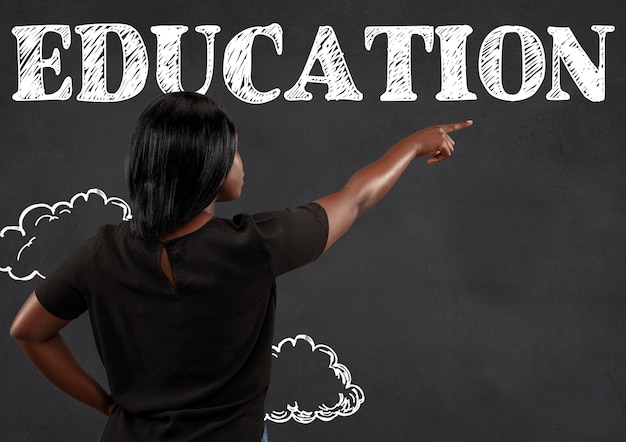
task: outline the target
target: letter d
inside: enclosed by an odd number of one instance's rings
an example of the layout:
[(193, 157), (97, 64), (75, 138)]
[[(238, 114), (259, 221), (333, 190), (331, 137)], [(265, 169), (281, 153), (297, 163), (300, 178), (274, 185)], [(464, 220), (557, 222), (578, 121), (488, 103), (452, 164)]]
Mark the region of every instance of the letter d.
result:
[[(91, 24), (76, 26), (75, 30), (82, 38), (82, 58), (83, 67), (81, 92), (76, 97), (78, 101), (93, 102), (118, 102), (132, 98), (141, 92), (145, 84), (148, 73), (148, 58), (145, 45), (139, 33), (133, 27), (123, 24)], [(106, 70), (106, 37), (108, 33), (115, 33), (121, 41), (123, 60), (123, 66), (121, 83), (117, 91), (111, 92), (107, 91)]]

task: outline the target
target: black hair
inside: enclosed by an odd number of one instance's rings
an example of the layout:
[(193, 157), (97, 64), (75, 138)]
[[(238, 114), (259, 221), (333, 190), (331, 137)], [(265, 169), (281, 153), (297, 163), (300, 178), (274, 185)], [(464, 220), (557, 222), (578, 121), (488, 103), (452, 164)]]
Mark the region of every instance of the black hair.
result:
[(234, 124), (220, 104), (208, 97), (194, 92), (176, 92), (161, 96), (151, 102), (139, 116), (132, 136), (126, 164), (126, 179), (129, 191), (133, 215), (130, 226), (132, 234), (147, 239), (157, 239), (162, 235), (169, 233), (201, 212), (215, 199), (232, 165), (236, 149), (236, 133)]

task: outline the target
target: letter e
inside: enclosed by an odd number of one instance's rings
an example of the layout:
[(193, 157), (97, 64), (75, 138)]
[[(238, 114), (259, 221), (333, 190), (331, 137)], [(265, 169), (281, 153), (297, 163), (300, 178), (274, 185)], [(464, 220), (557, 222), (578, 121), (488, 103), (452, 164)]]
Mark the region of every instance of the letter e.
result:
[(16, 26), (11, 30), (17, 41), (18, 91), (12, 95), (14, 101), (68, 100), (72, 93), (72, 81), (69, 76), (64, 79), (61, 86), (55, 93), (46, 94), (43, 75), (44, 68), (52, 68), (57, 76), (60, 74), (61, 67), (59, 50), (55, 47), (50, 58), (44, 59), (42, 53), (43, 38), (46, 33), (53, 32), (61, 36), (63, 49), (67, 50), (71, 43), (70, 26), (62, 25), (36, 25), (32, 26)]

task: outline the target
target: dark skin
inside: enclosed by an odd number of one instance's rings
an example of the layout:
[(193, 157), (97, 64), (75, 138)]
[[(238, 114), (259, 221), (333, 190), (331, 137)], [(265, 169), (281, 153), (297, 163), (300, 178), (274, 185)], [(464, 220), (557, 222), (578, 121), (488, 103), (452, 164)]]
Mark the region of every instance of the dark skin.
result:
[[(454, 142), (448, 133), (471, 126), (473, 122), (469, 121), (428, 127), (401, 140), (376, 161), (355, 173), (341, 190), (315, 201), (326, 210), (329, 223), (329, 233), (325, 250), (331, 247), (352, 225), (357, 218), (375, 205), (389, 191), (414, 158), (429, 157), (428, 164), (441, 162), (449, 158), (454, 151)], [(109, 417), (116, 406), (113, 399), (95, 379), (85, 371), (75, 359), (59, 333), (71, 321), (55, 317), (43, 307), (33, 291), (16, 316), (10, 330), (10, 334), (33, 364), (40, 370), (45, 377), (67, 394)], [(243, 184), (243, 164), (237, 151), (233, 165), (217, 198), (203, 211), (191, 220), (170, 233), (162, 236), (160, 240), (169, 240), (197, 230), (214, 216), (215, 203), (239, 198)], [(163, 248), (161, 263), (163, 271), (174, 285), (174, 280), (165, 248)]]

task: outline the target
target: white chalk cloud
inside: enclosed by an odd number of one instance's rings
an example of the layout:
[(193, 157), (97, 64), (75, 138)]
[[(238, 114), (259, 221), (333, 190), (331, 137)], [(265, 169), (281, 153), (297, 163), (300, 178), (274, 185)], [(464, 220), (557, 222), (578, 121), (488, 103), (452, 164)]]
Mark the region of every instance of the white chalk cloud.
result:
[[(343, 417), (352, 415), (358, 411), (365, 398), (364, 392), (359, 386), (352, 383), (352, 376), (347, 367), (339, 362), (337, 355), (333, 349), (323, 344), (316, 344), (310, 336), (301, 333), (294, 338), (285, 338), (276, 346), (272, 347), (272, 354), (275, 359), (273, 373), (273, 384), (281, 384), (282, 378), (275, 376), (281, 372), (282, 359), (288, 359), (286, 371), (292, 375), (298, 370), (300, 388), (291, 388), (284, 389), (309, 397), (297, 398), (281, 398), (285, 409), (276, 410), (266, 413), (265, 420), (277, 423), (284, 423), (292, 419), (297, 423), (308, 424), (318, 419), (322, 421), (330, 421), (338, 417)], [(321, 397), (311, 400), (312, 395)], [(316, 382), (327, 385), (315, 385)], [(297, 358), (297, 362), (292, 361)]]
[(53, 252), (63, 255), (56, 245), (53, 250), (46, 249), (51, 241), (68, 245), (77, 246), (81, 238), (76, 238), (73, 242), (71, 236), (77, 236), (76, 231), (85, 229), (94, 235), (96, 226), (112, 221), (127, 221), (132, 218), (130, 206), (122, 199), (117, 197), (108, 197), (101, 189), (93, 188), (85, 192), (77, 193), (67, 201), (60, 201), (53, 204), (39, 203), (31, 205), (24, 209), (19, 217), (17, 225), (6, 226), (0, 230), (0, 270), (16, 281), (28, 281), (37, 277), (45, 279), (45, 273), (42, 269), (50, 259)]

